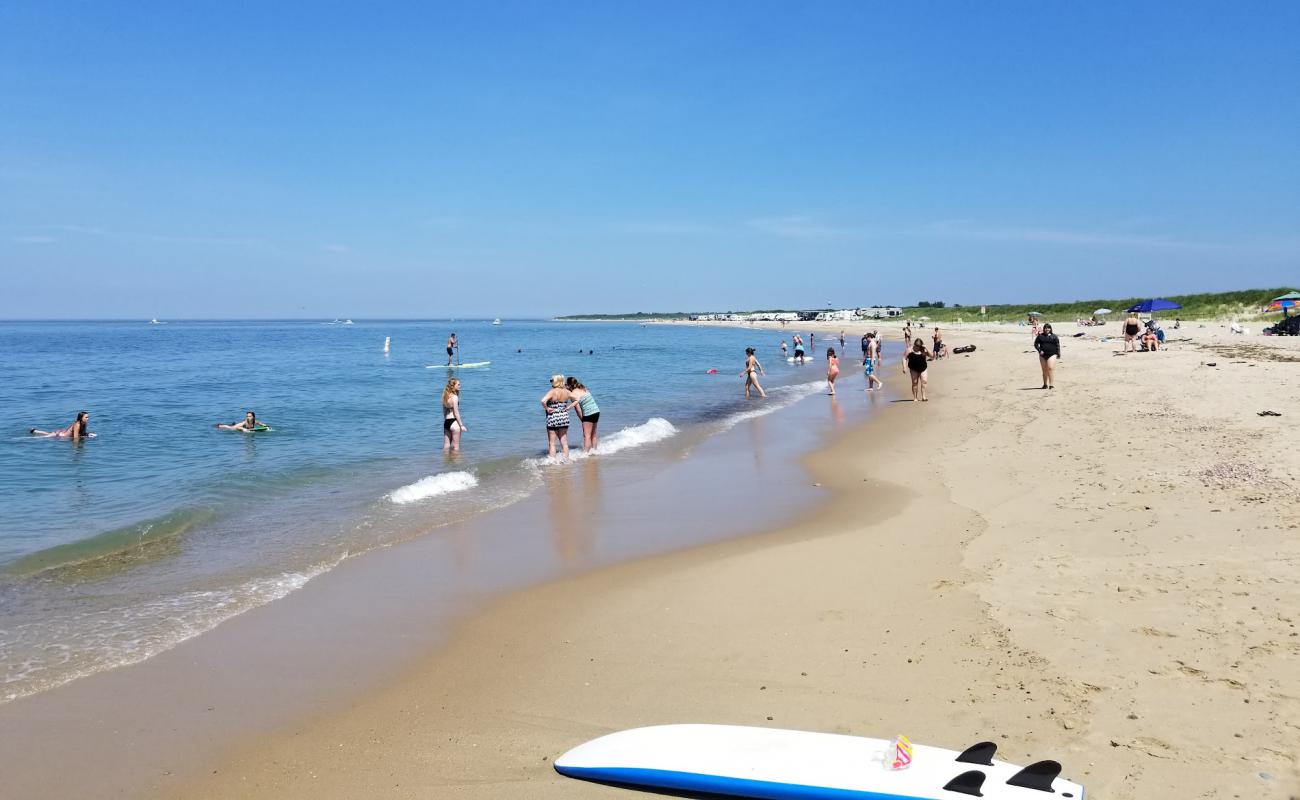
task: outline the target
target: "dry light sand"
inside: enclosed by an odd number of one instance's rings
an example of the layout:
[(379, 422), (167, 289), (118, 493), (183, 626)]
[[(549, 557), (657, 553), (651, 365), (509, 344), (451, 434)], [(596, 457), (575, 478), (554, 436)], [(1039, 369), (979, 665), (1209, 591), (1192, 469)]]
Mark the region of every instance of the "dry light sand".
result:
[[(1009, 761), (1056, 757), (1093, 798), (1293, 798), (1300, 794), (1300, 506), (1297, 502), (1300, 342), (1226, 336), (1219, 325), (1184, 324), (1166, 353), (1115, 355), (1116, 343), (1066, 338), (1056, 391), (1042, 391), (1027, 328), (947, 329), (949, 344), (975, 343), (978, 352), (932, 365), (931, 403), (898, 402), (809, 461), (815, 479), (836, 492), (825, 508), (795, 527), (613, 568), (506, 597), (464, 627), (449, 647), (357, 702), (227, 752), (204, 779), (164, 794), (189, 797), (631, 798), (625, 790), (567, 780), (552, 773), (548, 759), (587, 739), (626, 727), (680, 721), (737, 723), (883, 736), (905, 733), (915, 741), (951, 747), (994, 738)], [(840, 391), (860, 391), (860, 371), (848, 368)], [(884, 373), (902, 390), (895, 362)]]

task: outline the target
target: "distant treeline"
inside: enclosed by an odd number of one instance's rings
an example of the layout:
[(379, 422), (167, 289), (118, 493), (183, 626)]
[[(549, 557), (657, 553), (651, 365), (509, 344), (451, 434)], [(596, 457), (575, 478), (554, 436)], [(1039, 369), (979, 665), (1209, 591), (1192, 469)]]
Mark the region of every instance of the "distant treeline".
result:
[(982, 319), (1012, 321), (1022, 319), (1030, 312), (1039, 312), (1045, 319), (1067, 320), (1090, 317), (1098, 309), (1105, 308), (1119, 314), (1142, 301), (1156, 296), (1181, 304), (1182, 310), (1160, 312), (1161, 316), (1194, 319), (1240, 318), (1258, 315), (1271, 299), (1293, 290), (1283, 287), (1270, 289), (1252, 289), (1229, 292), (1114, 298), (1102, 298), (1059, 303), (985, 304), (985, 316), (980, 315), (981, 304), (952, 304), (933, 301), (927, 306), (910, 306), (905, 308), (905, 315), (912, 318), (925, 316), (935, 321), (954, 321), (959, 318), (970, 321)]
[[(1071, 319), (1091, 316), (1096, 309), (1107, 308), (1117, 313), (1153, 296), (1118, 298), (1102, 298), (1059, 303), (984, 304), (985, 314), (981, 317), (979, 303), (954, 304), (943, 301), (927, 301), (927, 305), (902, 306), (905, 317), (917, 318), (923, 315), (935, 321), (976, 320), (1015, 320), (1023, 318), (1031, 311), (1038, 312), (1048, 319)], [(1252, 289), (1229, 292), (1176, 295), (1154, 295), (1183, 305), (1181, 311), (1163, 312), (1164, 316), (1177, 316), (1189, 319), (1235, 318), (1257, 315), (1272, 298), (1294, 290), (1288, 286), (1270, 289)], [(562, 316), (558, 320), (684, 320), (696, 313), (780, 313), (797, 309), (755, 309), (750, 311), (670, 312), (641, 312), (617, 314), (589, 314)], [(802, 309), (806, 311), (827, 309)]]

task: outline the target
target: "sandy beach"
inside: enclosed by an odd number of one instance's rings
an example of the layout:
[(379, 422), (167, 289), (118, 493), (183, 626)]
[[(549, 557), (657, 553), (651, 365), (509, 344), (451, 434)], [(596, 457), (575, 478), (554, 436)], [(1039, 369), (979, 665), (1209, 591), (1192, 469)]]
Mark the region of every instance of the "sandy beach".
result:
[[(988, 737), (1010, 761), (1057, 757), (1093, 797), (1295, 797), (1300, 790), (1300, 638), (1295, 619), (1300, 605), (1300, 513), (1294, 506), (1300, 461), (1285, 440), (1297, 408), (1298, 342), (1229, 336), (1213, 324), (1184, 323), (1164, 353), (1115, 355), (1115, 341), (1073, 340), (1067, 326), (1057, 391), (1042, 392), (1027, 328), (947, 330), (949, 345), (977, 344), (977, 353), (932, 365), (931, 403), (896, 402), (807, 461), (829, 499), (797, 523), (751, 536), (627, 563), (508, 595), (458, 628), (449, 643), (383, 684), (268, 735), (249, 736), (186, 781), (157, 783), (155, 797), (620, 797), (623, 790), (571, 781), (554, 774), (548, 761), (577, 743), (620, 728), (681, 721), (738, 723), (882, 736), (905, 733), (914, 740), (954, 748)], [(860, 372), (846, 368), (840, 392), (860, 390)], [(897, 363), (884, 371), (901, 397)]]

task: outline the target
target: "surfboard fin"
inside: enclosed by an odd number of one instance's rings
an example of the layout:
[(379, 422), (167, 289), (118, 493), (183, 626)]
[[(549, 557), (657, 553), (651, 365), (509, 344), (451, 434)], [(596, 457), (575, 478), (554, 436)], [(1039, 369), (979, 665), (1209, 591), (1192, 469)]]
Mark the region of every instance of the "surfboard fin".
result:
[(1052, 783), (1060, 773), (1062, 768), (1059, 762), (1052, 760), (1044, 760), (1032, 764), (1024, 768), (1007, 781), (1007, 785), (1049, 792), (1053, 792)]
[(998, 746), (992, 741), (984, 741), (971, 746), (965, 750), (955, 759), (959, 762), (992, 766), (992, 761)]
[(978, 797), (983, 797), (981, 789), (986, 777), (984, 773), (977, 770), (972, 770), (960, 774), (944, 785), (943, 790)]

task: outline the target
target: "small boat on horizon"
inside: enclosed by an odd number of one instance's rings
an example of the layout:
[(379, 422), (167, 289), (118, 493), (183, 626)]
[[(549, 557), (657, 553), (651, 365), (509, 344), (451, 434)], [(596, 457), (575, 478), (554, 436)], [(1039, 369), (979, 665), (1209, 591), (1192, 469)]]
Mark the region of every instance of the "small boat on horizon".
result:
[(502, 323), (500, 318), (497, 318), (493, 320), (491, 324), (497, 326), (501, 325)]

